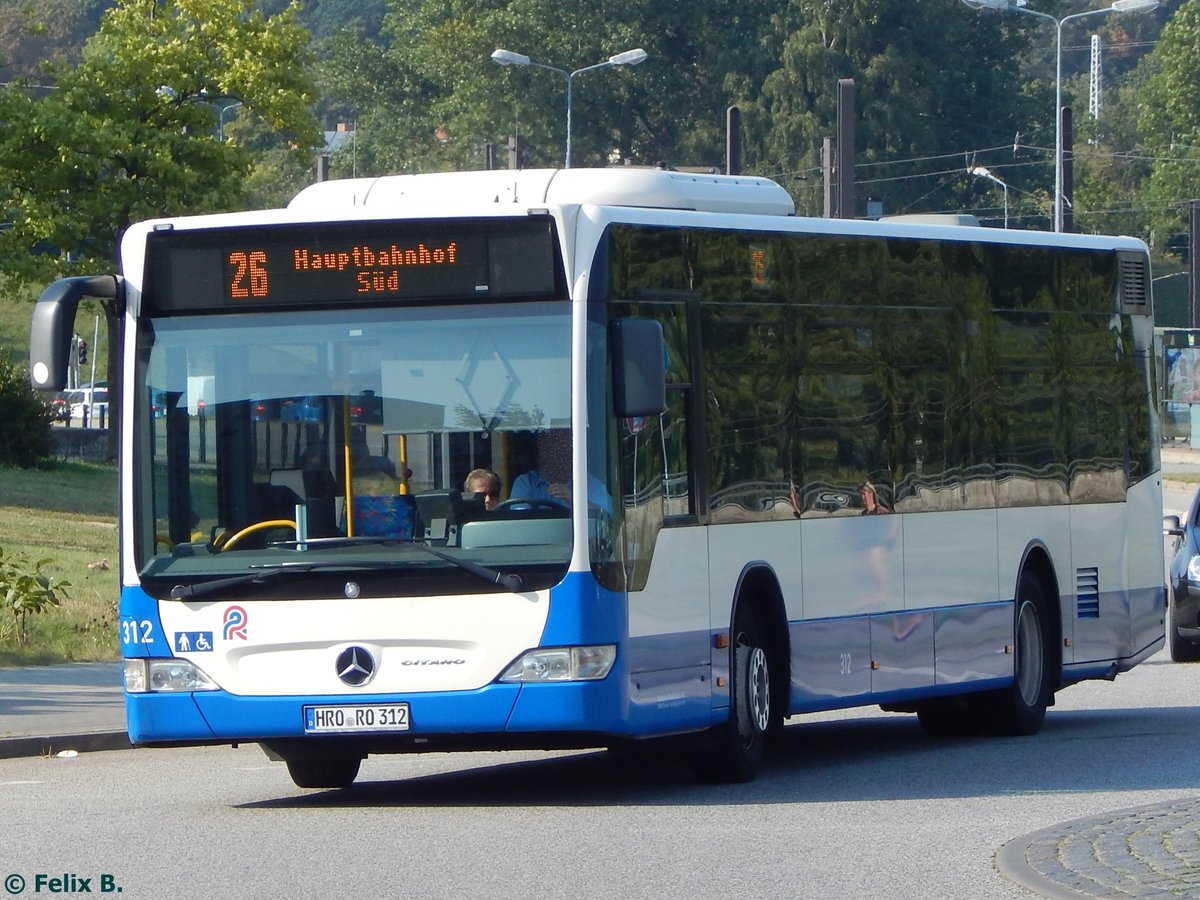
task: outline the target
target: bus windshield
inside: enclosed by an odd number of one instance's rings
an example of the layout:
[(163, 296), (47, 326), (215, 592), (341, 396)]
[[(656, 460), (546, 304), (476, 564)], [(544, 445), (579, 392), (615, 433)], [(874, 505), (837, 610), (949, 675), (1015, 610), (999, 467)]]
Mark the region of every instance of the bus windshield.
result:
[[(320, 573), (366, 585), (387, 580), (387, 595), (495, 590), (487, 575), (519, 575), (521, 586), (549, 585), (562, 577), (571, 553), (570, 500), (528, 488), (536, 472), (544, 489), (571, 465), (569, 308), (560, 301), (517, 304), (430, 306), (382, 310), (297, 310), (157, 318), (140, 330), (134, 426), (141, 496), (135, 500), (138, 567), (148, 591), (162, 598), (224, 579), (252, 595), (297, 597), (298, 583), (320, 585)], [(303, 580), (265, 577), (285, 571), (304, 571)]]

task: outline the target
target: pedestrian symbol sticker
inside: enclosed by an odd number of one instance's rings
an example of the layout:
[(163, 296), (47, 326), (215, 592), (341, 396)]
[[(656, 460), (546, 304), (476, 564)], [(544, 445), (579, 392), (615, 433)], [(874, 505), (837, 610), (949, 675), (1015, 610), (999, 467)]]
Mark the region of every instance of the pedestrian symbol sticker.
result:
[(176, 653), (197, 652), (204, 652), (213, 650), (213, 636), (211, 631), (199, 631), (195, 632), (175, 632), (174, 648)]

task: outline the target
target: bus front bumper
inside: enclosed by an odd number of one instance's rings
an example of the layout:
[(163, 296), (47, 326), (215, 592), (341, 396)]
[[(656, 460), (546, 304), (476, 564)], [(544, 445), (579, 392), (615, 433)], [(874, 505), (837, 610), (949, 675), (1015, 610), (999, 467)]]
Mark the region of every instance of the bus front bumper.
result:
[[(355, 742), (398, 749), (444, 749), (453, 744), (528, 747), (533, 735), (560, 735), (568, 746), (581, 745), (568, 735), (621, 734), (623, 701), (618, 679), (610, 678), (599, 681), (515, 685), (495, 683), (478, 690), (404, 695), (273, 696), (265, 697), (237, 696), (221, 690), (171, 693), (126, 693), (129, 739), (137, 746), (205, 744), (289, 740)], [(393, 709), (406, 706), (405, 726), (322, 733), (312, 731), (310, 709), (350, 708)]]

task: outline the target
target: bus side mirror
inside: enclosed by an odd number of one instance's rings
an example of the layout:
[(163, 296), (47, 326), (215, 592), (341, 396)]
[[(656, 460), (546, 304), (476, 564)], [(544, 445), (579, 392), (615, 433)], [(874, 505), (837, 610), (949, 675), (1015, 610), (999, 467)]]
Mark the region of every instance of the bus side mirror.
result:
[(666, 410), (666, 373), (664, 340), (660, 323), (651, 319), (619, 318), (609, 322), (609, 338), (612, 360), (613, 394), (614, 412), (617, 419), (659, 415)]
[(85, 297), (117, 299), (119, 279), (111, 276), (79, 276), (57, 280), (44, 290), (34, 308), (31, 330), (29, 371), (32, 387), (42, 391), (60, 391), (66, 387), (75, 317), (79, 303)]

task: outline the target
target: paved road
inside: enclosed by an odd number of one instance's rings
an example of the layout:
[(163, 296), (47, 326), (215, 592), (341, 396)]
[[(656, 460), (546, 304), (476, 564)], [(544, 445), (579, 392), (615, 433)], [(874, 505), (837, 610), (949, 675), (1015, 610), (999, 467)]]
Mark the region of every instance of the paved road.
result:
[[(910, 862), (876, 859), (871, 872), (847, 879), (846, 848), (827, 847), (827, 862), (843, 876), (825, 885), (806, 870), (792, 896), (894, 896), (1027, 898), (1026, 889), (1049, 898), (1200, 897), (1200, 770), (1193, 765), (1195, 737), (1200, 731), (1199, 666), (1177, 666), (1161, 655), (1113, 685), (1086, 684), (1064, 691), (1042, 737), (1012, 744), (1016, 782), (999, 789), (991, 749), (1007, 742), (937, 748), (913, 732), (912, 720), (859, 710), (808, 717), (787, 732), (760, 782), (747, 788), (692, 787), (680, 773), (646, 773), (616, 778), (597, 755), (553, 755), (549, 763), (525, 763), (542, 755), (395, 757), (366, 761), (362, 785), (347, 794), (302, 794), (291, 789), (285, 772), (250, 749), (235, 750), (234, 774), (206, 774), (218, 788), (233, 787), (233, 797), (212, 792), (209, 803), (248, 803), (248, 808), (280, 810), (407, 808), (461, 808), (481, 797), (486, 807), (519, 812), (524, 840), (539, 834), (539, 806), (582, 804), (577, 823), (557, 821), (565, 829), (613, 826), (614, 810), (641, 805), (643, 792), (698, 793), (696, 804), (715, 806), (714, 831), (730, 840), (698, 858), (686, 838), (676, 838), (675, 854), (705, 872), (735, 845), (751, 858), (766, 852), (759, 865), (780, 866), (768, 853), (774, 833), (762, 834), (763, 821), (789, 830), (775, 806), (802, 803), (807, 813), (833, 803), (832, 817), (795, 825), (807, 853), (815, 854), (845, 827), (846, 804), (902, 800), (902, 812), (884, 806), (857, 829), (887, 829), (887, 837), (858, 851), (868, 857), (895, 842), (893, 818), (948, 815), (951, 820), (918, 828), (906, 850), (989, 825), (953, 852), (956, 876), (971, 881), (938, 884), (914, 876)], [(0, 757), (65, 755), (52, 764), (71, 764), (72, 751), (126, 747), (119, 661), (0, 671)], [(101, 783), (77, 789), (108, 791), (112, 784), (142, 786), (158, 766), (222, 772), (229, 757), (218, 750), (132, 752), (95, 756)], [(625, 884), (626, 895), (680, 895), (704, 888), (690, 869), (662, 880), (652, 864), (645, 881)], [(161, 809), (188, 818), (188, 774), (169, 775)], [(938, 785), (938, 774), (953, 772), (967, 755), (987, 757), (976, 773), (983, 785)], [(0, 764), (0, 799), (41, 781), (21, 778), (19, 767), (48, 763), (15, 760)], [(1169, 480), (1164, 486), (1164, 512), (1186, 511), (1194, 487)], [(0, 847), (11, 847), (14, 872), (30, 838), (0, 825)], [(952, 798), (989, 800), (990, 810), (941, 808), (944, 787)], [(469, 877), (425, 883), (425, 890), (456, 882), (482, 896), (495, 894)], [(48, 803), (44, 816), (72, 818), (72, 798), (62, 797)], [(637, 860), (639, 851), (622, 835), (612, 841), (617, 858)], [(757, 848), (731, 838), (731, 821), (762, 840)], [(238, 773), (265, 773), (266, 785), (243, 785)], [(787, 894), (777, 876), (760, 890), (763, 896)], [(156, 887), (178, 896), (189, 894), (168, 877)], [(829, 779), (845, 779), (860, 790), (830, 790)], [(296, 886), (296, 895), (308, 895), (319, 879)], [(906, 775), (919, 785), (908, 791), (894, 783)], [(1012, 816), (1013, 797), (1022, 799), (1025, 815)], [(497, 859), (495, 887), (503, 882), (504, 860)], [(916, 872), (927, 869), (924, 853), (918, 853)], [(639, 816), (617, 827), (638, 830)], [(815, 766), (811, 779), (798, 770)], [(132, 834), (145, 824), (129, 822)], [(999, 870), (1004, 880), (987, 880)], [(137, 870), (136, 856), (125, 871)]]
[(125, 719), (120, 660), (97, 663), (77, 663), (42, 667), (0, 668), (0, 758), (55, 753), (65, 749), (84, 750), (116, 749), (129, 746), (125, 731)]
[[(865, 709), (798, 718), (775, 747), (758, 782), (741, 786), (697, 785), (675, 760), (631, 768), (597, 753), (436, 754), (416, 757), (373, 757), (365, 763), (360, 783), (347, 792), (303, 792), (255, 747), (84, 753), (75, 758), (0, 759), (0, 877), (50, 871), (116, 875), (129, 898), (397, 896), (439, 898), (609, 894), (626, 898), (727, 897), (903, 900), (1030, 900), (1038, 896), (1064, 897), (1071, 882), (1085, 887), (1085, 896), (1198, 897), (1192, 862), (1180, 855), (1182, 871), (1138, 874), (1118, 854), (1122, 840), (1151, 867), (1164, 858), (1143, 849), (1146, 838), (1195, 847), (1200, 776), (1191, 762), (1200, 725), (1195, 686), (1200, 667), (1175, 665), (1160, 657), (1111, 683), (1087, 683), (1063, 691), (1042, 732), (1032, 738), (929, 740), (914, 718)], [(1040, 850), (1069, 862), (1067, 880), (1055, 883)], [(1026, 877), (1041, 876), (1030, 888), (1015, 880), (1008, 853), (1015, 850)]]

